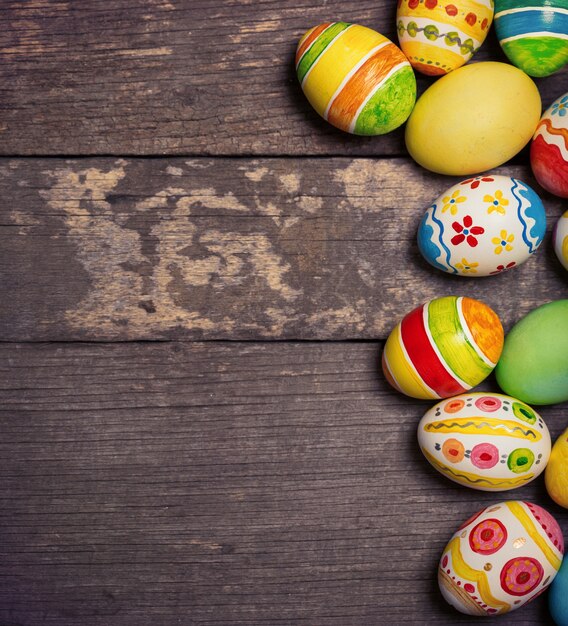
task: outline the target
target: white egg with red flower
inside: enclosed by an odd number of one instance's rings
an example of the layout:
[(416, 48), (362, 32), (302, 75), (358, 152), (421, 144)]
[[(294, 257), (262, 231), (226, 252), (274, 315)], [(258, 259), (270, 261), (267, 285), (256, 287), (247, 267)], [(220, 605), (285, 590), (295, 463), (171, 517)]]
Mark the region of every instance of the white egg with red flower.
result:
[(418, 229), (418, 245), (421, 253), (430, 264), (447, 273), (471, 277), (495, 275), (524, 263), (540, 246), (546, 230), (546, 213), (539, 197), (525, 182), (506, 176), (488, 174), (465, 180), (449, 188), (437, 198), (423, 216)]
[(462, 613), (478, 616), (490, 616), (503, 614), (519, 608), (541, 594), (553, 581), (562, 563), (564, 550), (562, 531), (553, 516), (543, 508), (530, 502), (512, 500), (491, 505), (472, 516), (456, 531), (444, 549), (439, 563), (438, 580), (441, 593), (447, 602)]
[(488, 491), (502, 491), (514, 489), (529, 483), (542, 473), (548, 462), (551, 451), (551, 438), (546, 424), (537, 412), (525, 403), (504, 394), (475, 392), (456, 396), (438, 403), (425, 413), (418, 426), (418, 443), (425, 457), (434, 468), (452, 481), (471, 488)]

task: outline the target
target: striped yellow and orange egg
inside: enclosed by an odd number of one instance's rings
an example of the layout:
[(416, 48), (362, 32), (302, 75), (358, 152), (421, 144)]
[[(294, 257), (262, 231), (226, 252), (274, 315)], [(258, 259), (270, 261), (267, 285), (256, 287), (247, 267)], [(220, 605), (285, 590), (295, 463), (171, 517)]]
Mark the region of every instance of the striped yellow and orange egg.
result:
[(548, 429), (542, 418), (531, 407), (516, 399), (502, 394), (477, 392), (459, 395), (439, 403), (426, 412), (418, 426), (418, 442), (423, 453), (431, 465), (450, 480), (471, 488), (488, 491), (503, 491), (520, 487), (534, 480), (544, 469), (550, 457), (551, 441)]
[(432, 300), (417, 308), (405, 316), (389, 335), (383, 353), (382, 362), (384, 375), (394, 388), (411, 397), (422, 399), (440, 399), (464, 393), (481, 382), (494, 370), (503, 348), (504, 332), (497, 314), (486, 304), (468, 297), (447, 296)]
[(529, 502), (512, 500), (491, 505), (480, 511), (464, 523), (454, 534), (443, 551), (438, 570), (438, 580), (441, 592), (447, 602), (459, 611), (468, 615), (485, 616), (500, 615), (517, 609), (536, 597), (548, 587), (555, 577), (562, 563), (564, 550), (564, 543), (561, 529), (552, 515), (541, 507)]
[(397, 27), (400, 46), (416, 70), (428, 75), (443, 75), (465, 64), (483, 43), (493, 20), (493, 0), (398, 0), (397, 17)]
[(388, 133), (404, 123), (412, 111), (416, 98), (416, 81), (412, 68), (403, 53), (388, 39), (370, 28), (344, 22), (329, 22), (317, 26), (307, 31), (298, 44), (296, 55), (296, 70), (298, 79), (307, 98), (319, 115), (336, 127), (351, 133), (361, 135), (378, 135)]

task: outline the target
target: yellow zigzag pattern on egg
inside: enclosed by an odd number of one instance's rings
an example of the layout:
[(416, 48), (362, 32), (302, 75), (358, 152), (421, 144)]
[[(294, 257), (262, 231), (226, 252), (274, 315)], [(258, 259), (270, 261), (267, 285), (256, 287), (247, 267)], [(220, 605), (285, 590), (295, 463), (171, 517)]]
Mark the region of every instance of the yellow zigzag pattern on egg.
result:
[(459, 537), (455, 537), (447, 544), (451, 554), (453, 568), (459, 577), (466, 580), (477, 583), (478, 592), (483, 602), (487, 605), (498, 610), (499, 613), (505, 613), (511, 609), (509, 604), (496, 598), (491, 594), (490, 587), (487, 576), (485, 572), (474, 569), (467, 564), (464, 560), (460, 548), (460, 541)]
[[(423, 429), (427, 432), (454, 433), (457, 427), (464, 434), (494, 434), (508, 436), (527, 440), (532, 438), (533, 441), (538, 441), (543, 437), (540, 433), (529, 428), (524, 429), (516, 422), (509, 420), (500, 420), (492, 418), (480, 417), (457, 418), (448, 420), (442, 420), (426, 424)], [(478, 422), (476, 419), (483, 420)]]
[(505, 487), (510, 488), (517, 487), (529, 482), (534, 478), (534, 474), (528, 474), (521, 477), (507, 478), (492, 478), (486, 477), (476, 474), (454, 469), (441, 462), (433, 456), (425, 449), (421, 448), (423, 453), (431, 464), (440, 471), (453, 476), (463, 484), (463, 479), (473, 484), (478, 484), (485, 483), (488, 488), (492, 488), (497, 490), (501, 490)]
[(546, 558), (553, 567), (558, 571), (561, 565), (562, 559), (557, 556), (546, 540), (539, 531), (521, 504), (514, 501), (507, 501), (506, 504), (513, 514), (523, 526), (531, 538), (541, 550)]

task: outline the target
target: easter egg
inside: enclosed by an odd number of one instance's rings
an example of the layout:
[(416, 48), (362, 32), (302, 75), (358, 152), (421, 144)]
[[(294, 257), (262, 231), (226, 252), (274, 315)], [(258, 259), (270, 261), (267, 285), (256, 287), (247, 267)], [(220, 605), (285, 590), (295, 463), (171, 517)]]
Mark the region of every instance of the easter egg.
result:
[(426, 90), (418, 100), (406, 125), (406, 145), (412, 158), (425, 168), (443, 174), (461, 176), (473, 175), (498, 166), (513, 157), (527, 144), (533, 135), (541, 114), (541, 101), (537, 87), (526, 74), (509, 64), (494, 62), (483, 62), (466, 65), (440, 78)]
[(423, 454), (433, 467), (452, 481), (471, 488), (488, 491), (504, 491), (523, 486), (533, 480), (544, 470), (550, 454), (551, 442), (548, 428), (540, 416), (526, 404), (508, 396), (492, 393), (470, 393), (456, 396), (438, 403), (425, 413), (418, 426), (418, 441)]
[(500, 45), (511, 62), (530, 76), (541, 77), (547, 76), (561, 69), (568, 61), (568, 6), (565, 0), (495, 0), (495, 29)]
[(530, 159), (533, 172), (540, 185), (550, 192), (561, 197), (568, 198), (568, 92), (558, 98), (544, 113), (537, 127), (531, 144)]
[(446, 296), (429, 301), (406, 315), (389, 335), (383, 352), (382, 365), (385, 377), (394, 388), (411, 397), (422, 399), (440, 399), (463, 393), (478, 384), (490, 374), (498, 360), (502, 350), (504, 333), (499, 318), (493, 310), (482, 302), (466, 297)]
[(556, 503), (565, 508), (568, 508), (568, 430), (567, 428), (561, 436), (557, 439), (552, 449), (550, 459), (545, 472), (545, 481), (547, 490), (550, 496)]
[(503, 351), (496, 370), (497, 382), (504, 392), (530, 404), (541, 405), (558, 403), (568, 401), (568, 299), (548, 303), (533, 310), (515, 325), (506, 337)]
[(562, 561), (562, 564), (557, 575), (554, 579), (550, 587), (548, 598), (549, 609), (552, 617), (557, 626), (568, 626), (568, 559)]
[(342, 130), (359, 135), (378, 135), (390, 132), (405, 122), (412, 110), (416, 97), (416, 80), (411, 66), (401, 50), (387, 38), (373, 30), (362, 26), (341, 22), (320, 24), (306, 32), (298, 44), (296, 55), (296, 68), (297, 76), (305, 95), (319, 115), (336, 127)]
[(546, 228), (546, 214), (540, 198), (528, 185), (516, 179), (498, 175), (469, 178), (451, 187), (438, 197), (424, 215), (418, 229), (418, 244), (420, 252), (431, 265), (448, 273), (472, 277), (496, 274), (521, 264), (533, 254), (542, 242)]
[(423, 2), (416, 0), (398, 0), (397, 17), (397, 26), (399, 42), (402, 50), (408, 58), (414, 69), (428, 75), (443, 75), (461, 66), (468, 61), (485, 40), (493, 19), (493, 0), (456, 0), (447, 3), (436, 0), (427, 0)]
[(568, 211), (561, 216), (556, 224), (553, 234), (553, 243), (555, 252), (562, 265), (568, 270)]
[(468, 615), (485, 616), (500, 615), (517, 609), (529, 602), (546, 589), (553, 580), (561, 566), (564, 549), (562, 532), (556, 520), (544, 509), (530, 502), (512, 500), (488, 506), (470, 518), (456, 531), (443, 551), (438, 570), (438, 581), (441, 592), (447, 602), (459, 611)]

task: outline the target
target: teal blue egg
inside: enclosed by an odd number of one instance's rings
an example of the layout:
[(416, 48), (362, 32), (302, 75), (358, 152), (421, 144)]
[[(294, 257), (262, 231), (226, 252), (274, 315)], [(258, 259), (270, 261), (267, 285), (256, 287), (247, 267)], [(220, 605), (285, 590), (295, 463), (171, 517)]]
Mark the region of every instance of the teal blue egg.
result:
[(549, 594), (549, 606), (550, 612), (557, 626), (568, 626), (568, 559), (564, 559), (560, 569), (557, 574), (550, 587)]

